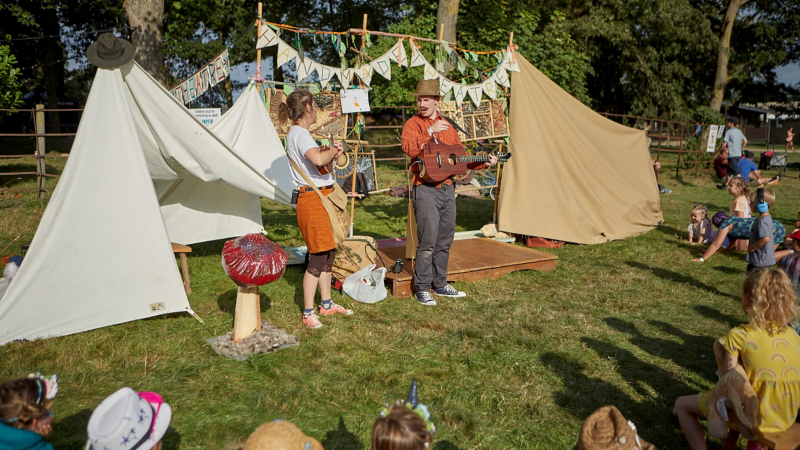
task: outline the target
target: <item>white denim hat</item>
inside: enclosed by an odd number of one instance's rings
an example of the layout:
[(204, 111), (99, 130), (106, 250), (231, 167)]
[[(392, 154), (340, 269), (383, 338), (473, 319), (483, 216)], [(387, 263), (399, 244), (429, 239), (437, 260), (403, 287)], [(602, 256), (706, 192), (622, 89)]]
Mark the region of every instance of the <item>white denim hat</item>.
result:
[(119, 390), (101, 402), (91, 415), (87, 428), (88, 439), (85, 450), (150, 450), (162, 439), (168, 428), (172, 413), (170, 405), (163, 402), (157, 394), (145, 392), (139, 393), (130, 388), (126, 387)]

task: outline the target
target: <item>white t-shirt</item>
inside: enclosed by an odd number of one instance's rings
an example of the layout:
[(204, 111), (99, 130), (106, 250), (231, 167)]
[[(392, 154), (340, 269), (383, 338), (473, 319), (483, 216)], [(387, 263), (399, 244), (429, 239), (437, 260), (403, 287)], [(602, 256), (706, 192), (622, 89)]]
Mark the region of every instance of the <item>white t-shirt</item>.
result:
[[(290, 158), (299, 166), (305, 169), (307, 177), (318, 187), (330, 186), (335, 182), (331, 174), (321, 175), (315, 165), (304, 156), (309, 149), (315, 149), (319, 147), (307, 129), (296, 125), (291, 127), (287, 135), (287, 151)], [(303, 186), (307, 184), (301, 175), (290, 165), (292, 176), (296, 184)]]

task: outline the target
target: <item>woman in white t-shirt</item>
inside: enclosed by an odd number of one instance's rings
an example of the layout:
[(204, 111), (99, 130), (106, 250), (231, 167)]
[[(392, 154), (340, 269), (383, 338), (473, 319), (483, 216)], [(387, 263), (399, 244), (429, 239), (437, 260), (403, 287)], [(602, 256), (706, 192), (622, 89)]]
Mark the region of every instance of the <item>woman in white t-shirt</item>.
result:
[[(290, 165), (293, 178), (300, 190), (296, 207), (298, 225), (307, 247), (310, 257), (303, 281), (304, 304), (303, 323), (315, 330), (323, 326), (314, 310), (314, 300), (318, 286), (321, 296), (320, 315), (326, 316), (338, 314), (350, 315), (354, 312), (332, 302), (331, 295), (332, 266), (336, 251), (336, 246), (328, 216), (320, 198), (297, 171)], [(301, 89), (293, 92), (279, 108), (279, 120), (281, 124), (291, 120), (293, 125), (287, 135), (287, 154), (304, 171), (307, 176), (325, 196), (332, 194), (335, 181), (331, 174), (322, 175), (317, 167), (326, 165), (343, 153), (343, 145), (337, 141), (330, 150), (322, 151), (307, 129), (316, 122), (316, 109), (314, 97), (308, 90)]]

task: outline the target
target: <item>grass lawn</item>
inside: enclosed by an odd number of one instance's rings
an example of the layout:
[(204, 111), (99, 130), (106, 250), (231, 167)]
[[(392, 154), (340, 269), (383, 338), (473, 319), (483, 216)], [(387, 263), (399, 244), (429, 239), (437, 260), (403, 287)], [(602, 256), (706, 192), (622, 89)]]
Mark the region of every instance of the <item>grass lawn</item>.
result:
[[(239, 362), (218, 357), (204, 341), (232, 329), (236, 289), (220, 268), (219, 256), (223, 241), (196, 245), (189, 259), (193, 290), (189, 300), (206, 325), (185, 314), (168, 315), (59, 338), (7, 344), (0, 353), (0, 379), (19, 377), (31, 372), (58, 373), (60, 382), (51, 441), (57, 449), (83, 449), (87, 422), (93, 408), (106, 396), (123, 386), (160, 392), (174, 409), (172, 425), (165, 439), (165, 449), (238, 449), (256, 426), (273, 419), (289, 419), (329, 449), (368, 449), (372, 423), (388, 398), (403, 397), (413, 376), (419, 380), (421, 402), (429, 404), (437, 429), (433, 449), (569, 449), (575, 444), (581, 423), (595, 409), (612, 403), (637, 425), (641, 435), (661, 449), (687, 448), (677, 421), (671, 412), (676, 397), (710, 388), (716, 380), (712, 341), (745, 319), (738, 299), (745, 266), (742, 253), (718, 255), (703, 264), (689, 261), (702, 252), (685, 241), (691, 204), (704, 203), (710, 211), (727, 210), (732, 198), (709, 178), (674, 179), (665, 171), (661, 181), (674, 192), (661, 197), (665, 224), (639, 237), (592, 246), (568, 245), (556, 250), (559, 265), (552, 272), (518, 272), (496, 280), (455, 284), (469, 294), (466, 299), (442, 300), (437, 308), (422, 308), (414, 299), (388, 299), (375, 305), (363, 305), (335, 292), (334, 300), (355, 310), (353, 317), (322, 318), (325, 328), (313, 332), (300, 324), (302, 269), (292, 266), (279, 281), (262, 288), (262, 318), (300, 338), (301, 346)], [(31, 239), (47, 199), (8, 193), (0, 195), (0, 247), (22, 235), (6, 252), (19, 252), (19, 244)], [(384, 237), (404, 236), (406, 201), (378, 194), (357, 205), (356, 233)], [(301, 244), (293, 210), (263, 201), (263, 219), (271, 239), (288, 246)], [(789, 228), (797, 217), (800, 183), (793, 172), (774, 188), (778, 199), (772, 215)], [(476, 229), (491, 220), (492, 202), (484, 199), (458, 199), (458, 230)], [(61, 173), (64, 160), (48, 160), (48, 173)], [(33, 186), (33, 181), (11, 181), (17, 187)]]

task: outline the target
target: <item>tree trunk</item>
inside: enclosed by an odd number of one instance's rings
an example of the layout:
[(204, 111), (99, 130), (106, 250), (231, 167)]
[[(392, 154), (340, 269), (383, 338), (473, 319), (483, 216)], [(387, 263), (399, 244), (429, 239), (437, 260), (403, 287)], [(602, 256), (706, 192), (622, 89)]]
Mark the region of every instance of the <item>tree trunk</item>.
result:
[[(444, 30), (442, 39), (450, 43), (455, 43), (457, 38), (456, 32), (459, 4), (459, 0), (439, 0), (437, 15), (437, 19), (436, 34), (438, 39), (440, 24), (444, 24)], [(448, 59), (445, 59), (443, 74), (448, 74), (453, 68), (453, 66)]]
[(728, 65), (730, 53), (730, 43), (733, 27), (740, 7), (749, 0), (730, 0), (725, 16), (721, 32), (716, 74), (711, 97), (710, 108), (716, 111), (720, 111), (726, 87), (729, 80)]
[(125, 0), (123, 6), (129, 19), (129, 25), (138, 29), (132, 34), (132, 43), (135, 49), (135, 60), (152, 76), (161, 84), (167, 88), (167, 78), (163, 68), (164, 61), (163, 56), (163, 30), (164, 0)]

